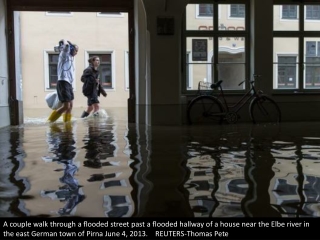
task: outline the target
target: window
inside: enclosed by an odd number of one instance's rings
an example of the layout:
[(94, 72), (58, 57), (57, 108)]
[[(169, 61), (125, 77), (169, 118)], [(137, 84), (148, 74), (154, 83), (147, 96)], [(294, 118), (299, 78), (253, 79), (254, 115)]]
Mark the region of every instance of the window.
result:
[[(320, 4), (308, 5), (301, 1), (296, 5), (291, 5), (294, 1), (287, 0), (288, 5), (282, 5), (283, 0), (277, 5), (277, 0), (274, 0), (274, 27), (273, 31), (274, 41), (273, 39), (274, 72), (273, 89), (285, 91), (293, 91), (306, 92), (319, 91), (320, 87), (320, 23), (319, 18)], [(290, 22), (280, 22), (277, 13), (277, 8), (282, 9), (282, 19), (284, 17), (293, 19), (295, 15), (297, 24)], [(301, 12), (299, 9), (305, 10)]]
[(296, 82), (296, 74), (297, 70), (296, 61), (296, 56), (278, 56), (278, 88), (295, 88)]
[(124, 14), (121, 12), (99, 12), (98, 11), (97, 16), (102, 17), (124, 17)]
[[(57, 66), (59, 58), (59, 54), (51, 50), (44, 50), (44, 72), (45, 86), (45, 90), (48, 91), (55, 90), (58, 79), (57, 72)], [(75, 91), (76, 89), (76, 81), (73, 81), (72, 85), (74, 89)], [(75, 66), (75, 58), (73, 59)], [(75, 78), (76, 79), (77, 79), (76, 75)]]
[(312, 58), (307, 58), (306, 61), (306, 88), (320, 88), (320, 57), (316, 57)]
[(230, 7), (230, 17), (237, 18), (244, 18), (245, 16), (245, 5), (243, 4), (231, 4)]
[(211, 4), (199, 4), (198, 16), (205, 17), (212, 17), (213, 15), (213, 5)]
[(57, 67), (59, 56), (58, 54), (48, 54), (49, 62), (48, 60), (49, 66), (49, 89), (55, 89), (56, 87), (57, 82), (58, 78), (57, 73)]
[(305, 75), (306, 79), (305, 84), (305, 88), (320, 88), (320, 41), (306, 41), (306, 49), (305, 70)]
[(115, 85), (113, 74), (113, 63), (112, 65), (113, 60), (112, 57), (113, 59), (112, 53), (89, 53), (89, 57), (96, 56), (98, 56), (100, 59), (100, 65), (98, 69), (100, 74), (100, 80), (102, 84), (102, 86), (106, 89), (113, 89), (115, 88), (114, 84)]
[(313, 20), (320, 20), (320, 5), (307, 5), (306, 8), (306, 19)]
[(50, 11), (46, 12), (46, 15), (48, 16), (52, 15), (50, 16), (71, 16), (73, 15), (72, 12), (55, 11)]
[[(249, 67), (248, 62), (249, 55), (247, 52), (249, 42), (249, 22), (246, 16), (249, 5), (247, 0), (240, 0), (233, 4), (221, 4), (220, 1), (215, 1), (211, 4), (197, 4), (202, 1), (191, 1), (186, 7), (184, 37), (184, 63), (183, 67), (184, 79), (182, 86), (182, 91), (186, 93), (198, 90), (198, 85), (200, 81), (211, 83), (217, 82), (219, 80), (223, 80), (223, 86), (224, 90), (235, 91), (243, 91), (247, 86), (247, 84), (239, 86), (238, 83), (248, 78)], [(209, 18), (200, 18), (194, 17), (199, 15), (204, 16), (209, 16), (209, 12), (213, 17)], [(230, 19), (230, 15), (241, 19)], [(193, 6), (199, 6), (198, 9)]]
[[(298, 66), (299, 56), (298, 50), (299, 44), (299, 39), (295, 37), (278, 37), (273, 39), (274, 53), (274, 76), (275, 74), (274, 87), (276, 89), (294, 89), (298, 87), (298, 70), (299, 64)], [(288, 46), (287, 50), (284, 46)]]
[(297, 19), (297, 5), (283, 5), (282, 8), (282, 19)]

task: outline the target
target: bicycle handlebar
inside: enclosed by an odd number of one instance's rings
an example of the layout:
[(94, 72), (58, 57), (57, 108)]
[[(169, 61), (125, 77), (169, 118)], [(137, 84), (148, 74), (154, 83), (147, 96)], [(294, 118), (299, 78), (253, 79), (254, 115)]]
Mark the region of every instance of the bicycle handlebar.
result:
[(246, 80), (243, 81), (238, 84), (238, 86), (242, 85), (245, 81)]
[(223, 81), (221, 80), (218, 81), (218, 82), (211, 84), (210, 88), (211, 86), (211, 89), (215, 89), (219, 87), (220, 87), (220, 86)]
[[(250, 84), (253, 84), (255, 81), (255, 79), (260, 77), (263, 75), (257, 74), (253, 74), (253, 80), (250, 81)], [(237, 85), (239, 86), (242, 85), (245, 81), (245, 80), (241, 82)]]

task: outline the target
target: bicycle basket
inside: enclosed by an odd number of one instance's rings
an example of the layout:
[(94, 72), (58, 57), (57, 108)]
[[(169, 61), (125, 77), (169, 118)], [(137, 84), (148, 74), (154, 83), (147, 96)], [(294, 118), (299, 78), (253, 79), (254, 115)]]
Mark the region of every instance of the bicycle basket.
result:
[(209, 82), (199, 81), (198, 86), (198, 90), (197, 95), (211, 95), (212, 93), (211, 84), (213, 83)]

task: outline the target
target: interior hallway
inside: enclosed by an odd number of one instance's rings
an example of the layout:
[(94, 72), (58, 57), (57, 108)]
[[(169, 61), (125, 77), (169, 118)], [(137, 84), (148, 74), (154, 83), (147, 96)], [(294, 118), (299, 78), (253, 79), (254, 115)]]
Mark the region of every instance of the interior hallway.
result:
[(271, 126), (242, 123), (232, 125), (202, 126), (160, 126), (150, 127), (127, 123), (126, 109), (110, 109), (102, 112), (100, 118), (79, 119), (82, 109), (75, 109), (72, 124), (65, 124), (60, 120), (55, 124), (45, 123), (46, 112), (25, 111), (25, 125), (0, 129), (0, 151), (2, 158), (0, 169), (1, 194), (0, 199), (1, 203), (0, 216), (64, 216), (99, 217), (157, 217), (161, 216), (194, 217), (243, 217), (247, 216), (308, 217), (319, 217), (320, 189), (320, 135), (314, 130), (319, 128), (319, 122), (307, 122), (283, 123)]

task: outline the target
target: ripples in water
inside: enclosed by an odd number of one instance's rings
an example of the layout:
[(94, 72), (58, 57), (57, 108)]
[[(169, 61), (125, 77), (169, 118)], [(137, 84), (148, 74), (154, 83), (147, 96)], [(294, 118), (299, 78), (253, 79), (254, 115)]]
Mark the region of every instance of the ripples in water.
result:
[(302, 131), (297, 131), (299, 123), (290, 123), (277, 126), (255, 126), (248, 124), (206, 127), (148, 127), (127, 124), (126, 120), (101, 114), (99, 118), (75, 119), (69, 125), (59, 121), (54, 124), (45, 123), (45, 118), (27, 120), (23, 126), (0, 129), (1, 174), (0, 209), (1, 216), (62, 216), (103, 217), (169, 216), (210, 217), (270, 217), (320, 217), (320, 137), (313, 131), (319, 127), (317, 123), (311, 123)]

